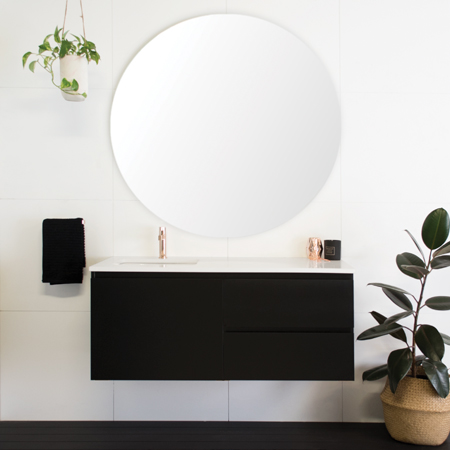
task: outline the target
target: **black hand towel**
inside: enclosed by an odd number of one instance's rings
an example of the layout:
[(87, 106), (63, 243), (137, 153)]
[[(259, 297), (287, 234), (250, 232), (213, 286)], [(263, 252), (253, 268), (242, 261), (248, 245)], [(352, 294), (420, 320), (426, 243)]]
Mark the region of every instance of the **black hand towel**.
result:
[(86, 265), (85, 256), (85, 241), (84, 220), (81, 218), (73, 219), (45, 219), (43, 222), (43, 271), (42, 282), (48, 282), (52, 285), (59, 284), (82, 283), (83, 277), (83, 269)]

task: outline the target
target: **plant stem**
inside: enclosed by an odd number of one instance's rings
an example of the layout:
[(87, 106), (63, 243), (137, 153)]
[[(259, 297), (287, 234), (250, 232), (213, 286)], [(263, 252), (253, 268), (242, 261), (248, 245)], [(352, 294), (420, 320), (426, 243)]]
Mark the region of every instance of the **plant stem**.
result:
[(418, 320), (420, 309), (422, 308), (421, 303), (422, 303), (425, 286), (427, 278), (431, 271), (430, 266), (432, 253), (431, 249), (428, 262), (426, 269), (430, 271), (420, 280), (421, 284), (421, 288), (416, 310), (414, 314), (414, 322), (412, 338), (412, 377), (417, 378), (416, 355), (416, 340), (415, 340), (418, 324)]

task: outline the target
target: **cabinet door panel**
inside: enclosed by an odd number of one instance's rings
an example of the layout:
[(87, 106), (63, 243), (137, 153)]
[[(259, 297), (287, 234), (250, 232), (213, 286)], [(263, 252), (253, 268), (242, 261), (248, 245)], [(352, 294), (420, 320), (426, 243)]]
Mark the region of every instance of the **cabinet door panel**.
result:
[(236, 380), (354, 380), (353, 333), (283, 333), (233, 332), (224, 334), (224, 371), (225, 379)]
[(222, 379), (222, 330), (221, 307), (221, 281), (214, 279), (200, 279), (126, 278), (116, 279), (92, 278), (91, 285), (91, 379), (144, 380), (156, 379), (167, 380), (191, 380)]
[(284, 279), (240, 279), (238, 280), (224, 280), (223, 296), (224, 306), (224, 324), (227, 329), (233, 329), (237, 331), (265, 329), (308, 329), (312, 330), (329, 329), (353, 329), (353, 280), (319, 279), (304, 279), (300, 280)]

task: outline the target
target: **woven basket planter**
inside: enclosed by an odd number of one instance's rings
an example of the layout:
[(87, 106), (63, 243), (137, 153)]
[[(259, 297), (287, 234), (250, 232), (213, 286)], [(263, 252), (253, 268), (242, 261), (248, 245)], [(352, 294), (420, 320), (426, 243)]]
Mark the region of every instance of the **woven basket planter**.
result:
[(385, 422), (388, 431), (392, 438), (402, 442), (420, 445), (441, 445), (447, 438), (450, 432), (450, 395), (444, 399), (438, 396), (428, 379), (414, 378), (408, 376), (399, 382), (395, 395), (391, 392), (388, 379), (381, 395), (383, 406)]

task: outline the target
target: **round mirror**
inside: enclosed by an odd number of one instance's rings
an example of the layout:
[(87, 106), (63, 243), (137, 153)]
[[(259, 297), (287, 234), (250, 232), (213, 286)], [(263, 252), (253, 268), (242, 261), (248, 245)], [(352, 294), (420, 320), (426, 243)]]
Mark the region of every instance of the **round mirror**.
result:
[(211, 15), (188, 20), (172, 27), (158, 35), (140, 51), (127, 68), (116, 90), (111, 113), (111, 133), (113, 149), (118, 166), (126, 182), (140, 201), (156, 215), (168, 223), (186, 231), (210, 237), (235, 237), (256, 234), (278, 226), (297, 215), (317, 194), (327, 179), (336, 159), (340, 138), (340, 112), (336, 92), (325, 67), (315, 54), (299, 39), (285, 30), (264, 20), (240, 15)]

